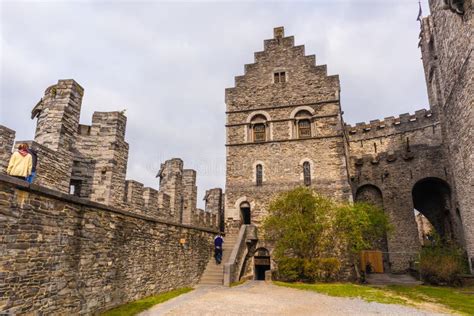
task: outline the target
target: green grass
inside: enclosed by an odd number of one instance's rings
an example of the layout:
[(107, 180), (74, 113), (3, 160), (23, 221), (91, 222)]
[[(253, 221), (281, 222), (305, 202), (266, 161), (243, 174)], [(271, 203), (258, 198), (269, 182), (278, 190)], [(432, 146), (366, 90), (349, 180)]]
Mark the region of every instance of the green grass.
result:
[(407, 304), (406, 300), (399, 297), (395, 297), (391, 295), (387, 295), (387, 292), (382, 289), (348, 283), (332, 283), (324, 284), (326, 283), (314, 284), (294, 283), (278, 282), (274, 282), (274, 284), (303, 290), (308, 290), (339, 297), (358, 297), (370, 302), (376, 302), (390, 304)]
[(230, 287), (234, 287), (242, 284), (246, 282), (248, 280), (239, 280), (241, 281), (232, 282), (230, 285)]
[(161, 303), (185, 293), (189, 292), (193, 290), (192, 288), (182, 288), (175, 290), (171, 291), (152, 296), (139, 300), (123, 305), (103, 313), (102, 316), (128, 316), (135, 315), (143, 311), (148, 309), (157, 304)]
[(419, 302), (427, 301), (443, 305), (454, 311), (467, 315), (474, 315), (474, 288), (457, 288), (445, 287), (423, 286), (414, 286), (410, 287), (406, 286), (397, 286), (393, 285), (388, 287), (389, 290), (399, 295), (402, 295), (409, 298), (414, 301)]
[(433, 307), (440, 306), (457, 313), (465, 315), (474, 315), (474, 288), (458, 288), (444, 287), (422, 286), (406, 286), (396, 285), (384, 287), (373, 287), (348, 283), (314, 284), (275, 282), (273, 284), (304, 290), (308, 290), (339, 297), (357, 297), (370, 302), (376, 302), (390, 304), (397, 304), (423, 307), (420, 303), (432, 303)]

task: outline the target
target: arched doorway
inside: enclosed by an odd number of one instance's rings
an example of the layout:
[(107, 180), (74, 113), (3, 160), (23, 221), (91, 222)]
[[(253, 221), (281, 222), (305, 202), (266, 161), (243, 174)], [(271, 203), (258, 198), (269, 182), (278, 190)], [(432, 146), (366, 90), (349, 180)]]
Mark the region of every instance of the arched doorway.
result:
[(242, 202), (240, 205), (240, 211), (241, 219), (241, 223), (246, 225), (251, 224), (251, 211), (250, 204), (247, 202)]
[(270, 255), (269, 251), (265, 248), (258, 248), (255, 253), (254, 258), (254, 275), (255, 280), (265, 280), (265, 272), (269, 270), (270, 270)]
[(451, 207), (451, 191), (449, 186), (445, 181), (438, 178), (426, 178), (417, 182), (412, 189), (412, 197), (415, 210), (422, 214), (429, 222), (440, 237), (449, 239), (454, 238), (450, 211)]
[(362, 186), (358, 188), (356, 193), (355, 200), (357, 202), (365, 202), (373, 204), (379, 207), (383, 208), (383, 201), (382, 194), (381, 190), (377, 187), (373, 185), (369, 184)]
[[(358, 188), (355, 195), (355, 202), (364, 202), (369, 203), (378, 207), (383, 210), (383, 198), (381, 190), (376, 186), (371, 184), (367, 184)], [(388, 250), (388, 242), (386, 234), (385, 236), (376, 241), (373, 250), (381, 251), (381, 257), (382, 258), (378, 257), (377, 261), (382, 260), (383, 271), (388, 272), (391, 270), (391, 265)], [(366, 250), (371, 250), (370, 248)]]

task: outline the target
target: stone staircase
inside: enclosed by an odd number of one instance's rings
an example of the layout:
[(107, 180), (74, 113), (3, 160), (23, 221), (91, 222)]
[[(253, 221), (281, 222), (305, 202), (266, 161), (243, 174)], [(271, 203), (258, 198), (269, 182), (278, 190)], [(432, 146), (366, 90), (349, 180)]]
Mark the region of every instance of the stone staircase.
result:
[(229, 233), (224, 237), (223, 252), (223, 258), (221, 264), (219, 265), (215, 264), (214, 254), (210, 259), (202, 276), (197, 286), (223, 286), (224, 264), (228, 261), (233, 248), (235, 244), (237, 239), (238, 231), (236, 232)]
[(395, 274), (383, 273), (377, 274), (379, 273), (375, 273), (366, 275), (366, 280), (368, 284), (379, 286), (388, 285), (421, 285), (422, 282), (407, 274)]

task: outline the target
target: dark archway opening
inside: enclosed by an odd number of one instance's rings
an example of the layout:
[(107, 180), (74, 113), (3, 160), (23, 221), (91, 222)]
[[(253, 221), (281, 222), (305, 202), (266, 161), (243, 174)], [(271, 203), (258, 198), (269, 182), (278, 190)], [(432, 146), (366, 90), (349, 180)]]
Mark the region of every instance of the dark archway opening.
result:
[(264, 281), (265, 279), (265, 272), (268, 270), (270, 270), (270, 265), (256, 265), (255, 268), (255, 280), (260, 280)]
[(247, 202), (243, 202), (240, 206), (242, 224), (249, 225), (247, 224), (251, 224), (251, 213), (250, 204)]
[(255, 280), (265, 280), (265, 272), (271, 269), (270, 259), (270, 255), (267, 249), (263, 248), (260, 248), (256, 250), (254, 257), (254, 263), (255, 267), (254, 272)]
[(414, 208), (427, 219), (441, 238), (446, 239), (454, 238), (450, 212), (451, 204), (451, 193), (449, 185), (443, 180), (436, 178), (427, 178), (419, 181), (413, 187), (412, 193)]

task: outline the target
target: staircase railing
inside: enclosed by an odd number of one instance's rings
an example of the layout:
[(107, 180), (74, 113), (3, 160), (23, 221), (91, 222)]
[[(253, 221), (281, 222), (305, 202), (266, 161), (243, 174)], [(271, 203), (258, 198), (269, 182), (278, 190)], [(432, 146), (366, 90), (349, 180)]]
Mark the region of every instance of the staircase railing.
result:
[(241, 225), (236, 242), (233, 248), (228, 262), (224, 264), (224, 286), (230, 286), (234, 282), (238, 281), (239, 279), (243, 264), (248, 251), (247, 242), (248, 237), (255, 238), (257, 237), (248, 235), (255, 235), (255, 228), (251, 225)]

